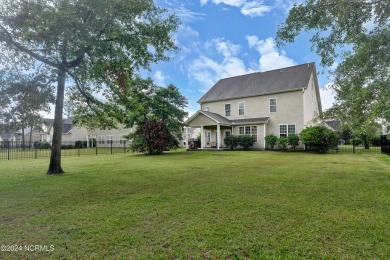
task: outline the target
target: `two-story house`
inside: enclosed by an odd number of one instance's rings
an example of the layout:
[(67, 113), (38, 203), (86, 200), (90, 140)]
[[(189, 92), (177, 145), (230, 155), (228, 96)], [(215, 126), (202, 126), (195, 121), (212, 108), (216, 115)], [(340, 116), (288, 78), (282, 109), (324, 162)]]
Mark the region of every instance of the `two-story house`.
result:
[(201, 148), (214, 147), (218, 149), (225, 146), (223, 141), (226, 136), (233, 135), (252, 135), (255, 141), (254, 148), (259, 149), (265, 149), (265, 136), (272, 133), (280, 137), (286, 137), (291, 134), (298, 134), (307, 126), (313, 124), (313, 119), (322, 113), (321, 103), (315, 63), (309, 63), (270, 71), (254, 73), (219, 80), (199, 101), (201, 108), (185, 122), (186, 126), (201, 129)]

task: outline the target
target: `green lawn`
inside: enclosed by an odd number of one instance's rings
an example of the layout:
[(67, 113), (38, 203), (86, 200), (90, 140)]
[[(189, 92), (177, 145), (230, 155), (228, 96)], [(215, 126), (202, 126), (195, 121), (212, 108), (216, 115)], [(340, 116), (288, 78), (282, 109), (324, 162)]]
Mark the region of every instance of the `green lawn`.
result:
[(179, 151), (157, 156), (149, 156), (126, 154), (63, 158), (63, 167), (66, 173), (61, 176), (45, 176), (48, 164), (47, 159), (14, 161), (0, 161), (0, 245), (46, 245), (48, 250), (52, 244), (55, 251), (38, 251), (0, 252), (0, 259), (62, 259), (66, 258), (85, 259), (109, 259), (194, 258), (249, 259), (271, 258), (390, 259), (390, 156), (374, 154), (334, 154), (322, 155), (306, 153), (223, 151), (184, 152)]

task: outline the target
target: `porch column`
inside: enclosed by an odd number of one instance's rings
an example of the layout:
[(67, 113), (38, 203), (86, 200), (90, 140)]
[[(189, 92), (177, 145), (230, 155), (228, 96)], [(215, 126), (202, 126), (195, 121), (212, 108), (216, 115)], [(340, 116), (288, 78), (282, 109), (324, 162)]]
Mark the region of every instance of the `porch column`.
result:
[(264, 130), (263, 128), (263, 133), (264, 137), (263, 135), (264, 139), (263, 137), (264, 146), (265, 147), (263, 147), (265, 151), (266, 147), (266, 143), (265, 139), (266, 133), (266, 124), (265, 122), (263, 126)]
[(205, 137), (204, 128), (205, 127), (201, 126), (201, 149), (205, 148), (204, 147)]
[(218, 138), (217, 143), (217, 148), (219, 151), (221, 144), (221, 137), (220, 124), (217, 124), (217, 140)]
[(185, 141), (186, 145), (185, 146), (187, 151), (189, 149), (188, 140), (188, 127), (186, 127), (185, 135), (186, 137), (185, 136)]

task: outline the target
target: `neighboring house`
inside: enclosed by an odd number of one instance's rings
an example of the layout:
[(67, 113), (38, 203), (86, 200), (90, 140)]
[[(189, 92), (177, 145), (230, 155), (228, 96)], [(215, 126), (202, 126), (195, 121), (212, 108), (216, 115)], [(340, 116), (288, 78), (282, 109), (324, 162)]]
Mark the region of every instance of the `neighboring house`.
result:
[(199, 101), (201, 109), (185, 122), (187, 126), (201, 129), (201, 148), (213, 147), (218, 148), (225, 147), (223, 140), (226, 136), (247, 134), (253, 136), (255, 140), (254, 149), (265, 149), (265, 142), (264, 137), (269, 134), (274, 134), (280, 137), (286, 137), (291, 134), (299, 134), (306, 126), (313, 125), (313, 119), (322, 113), (321, 103), (315, 63), (308, 63), (291, 67), (222, 79), (217, 82)]
[(188, 140), (192, 140), (198, 138), (196, 137), (200, 136), (200, 130), (199, 128), (185, 127), (187, 128), (183, 129), (182, 138), (182, 140), (180, 140), (179, 145), (181, 147), (186, 147)]
[(18, 141), (20, 137), (21, 136), (16, 133), (17, 132), (10, 131), (3, 131), (5, 132), (0, 132), (0, 142), (9, 141)]
[[(131, 129), (127, 129), (123, 127), (119, 126), (118, 129), (104, 130), (99, 129), (89, 130), (84, 127), (78, 127), (73, 124), (74, 117), (70, 117), (63, 120), (62, 129), (62, 144), (72, 144), (74, 145), (76, 141), (86, 141), (94, 137), (99, 147), (104, 146), (111, 146), (111, 142), (115, 146), (123, 146), (125, 143), (125, 138), (122, 136), (128, 135), (131, 131)], [(40, 142), (51, 142), (53, 134), (53, 119), (43, 119), (42, 125), (33, 129), (32, 138), (33, 142), (39, 141)], [(25, 140), (27, 143), (30, 139), (30, 130), (25, 136)]]

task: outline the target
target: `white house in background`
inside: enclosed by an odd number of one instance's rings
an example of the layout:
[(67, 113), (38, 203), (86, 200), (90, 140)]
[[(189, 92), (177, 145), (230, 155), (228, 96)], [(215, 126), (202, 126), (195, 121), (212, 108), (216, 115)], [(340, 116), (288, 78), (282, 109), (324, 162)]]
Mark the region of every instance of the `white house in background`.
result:
[(313, 119), (322, 113), (322, 109), (315, 63), (308, 63), (300, 65), (270, 71), (254, 73), (245, 75), (222, 79), (217, 82), (199, 101), (201, 108), (185, 122), (186, 127), (201, 128), (201, 148), (215, 148), (219, 149), (225, 147), (223, 140), (227, 136), (248, 134), (253, 136), (255, 140), (254, 149), (265, 149), (265, 142), (264, 137), (268, 134), (274, 134), (279, 137), (286, 137), (291, 134), (299, 134), (305, 127), (313, 124)]
[[(124, 136), (129, 134), (133, 130), (119, 126), (118, 129), (104, 130), (99, 129), (89, 130), (84, 127), (78, 127), (73, 124), (74, 117), (70, 117), (63, 120), (62, 129), (62, 144), (70, 144), (74, 145), (76, 141), (86, 141), (92, 138), (95, 138), (98, 146), (111, 146), (111, 142), (115, 146), (123, 146), (125, 142)], [(42, 125), (34, 129), (32, 134), (32, 138), (33, 142), (37, 141), (44, 142), (51, 142), (53, 134), (53, 119), (44, 119)], [(25, 136), (25, 140), (27, 143), (30, 139), (30, 135), (29, 131)]]
[(198, 128), (186, 127), (183, 131), (182, 136), (182, 140), (180, 140), (179, 145), (181, 147), (186, 147), (188, 143), (189, 139), (190, 140), (196, 139), (199, 135), (200, 137), (200, 129)]

